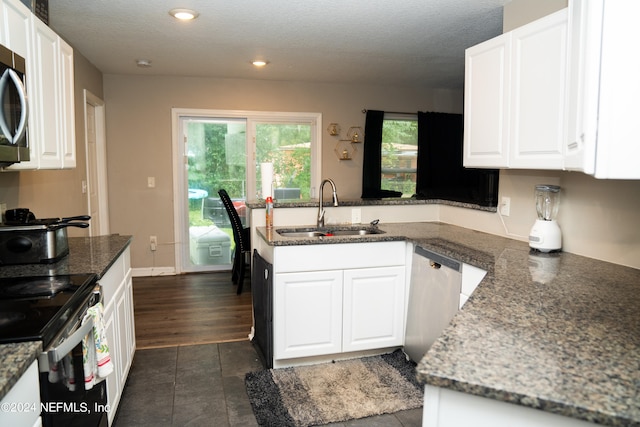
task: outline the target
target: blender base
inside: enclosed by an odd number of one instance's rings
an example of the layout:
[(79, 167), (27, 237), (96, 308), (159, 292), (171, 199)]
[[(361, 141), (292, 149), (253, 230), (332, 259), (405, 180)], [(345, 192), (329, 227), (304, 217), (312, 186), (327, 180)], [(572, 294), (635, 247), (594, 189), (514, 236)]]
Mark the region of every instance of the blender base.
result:
[(534, 223), (529, 235), (529, 244), (530, 248), (546, 253), (554, 251), (560, 251), (562, 247), (562, 237), (560, 228), (555, 220), (547, 221), (539, 219)]

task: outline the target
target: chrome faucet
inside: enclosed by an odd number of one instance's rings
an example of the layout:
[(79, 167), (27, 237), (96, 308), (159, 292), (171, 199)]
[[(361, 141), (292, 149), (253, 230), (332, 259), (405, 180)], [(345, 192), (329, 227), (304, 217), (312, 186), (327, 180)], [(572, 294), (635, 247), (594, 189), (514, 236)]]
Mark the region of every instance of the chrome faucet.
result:
[(338, 206), (338, 199), (335, 184), (332, 179), (326, 179), (322, 181), (320, 186), (319, 197), (319, 207), (317, 221), (317, 227), (319, 228), (324, 227), (324, 220), (325, 212), (323, 208), (323, 190), (324, 184), (328, 182), (331, 185), (332, 189), (333, 206), (336, 207)]

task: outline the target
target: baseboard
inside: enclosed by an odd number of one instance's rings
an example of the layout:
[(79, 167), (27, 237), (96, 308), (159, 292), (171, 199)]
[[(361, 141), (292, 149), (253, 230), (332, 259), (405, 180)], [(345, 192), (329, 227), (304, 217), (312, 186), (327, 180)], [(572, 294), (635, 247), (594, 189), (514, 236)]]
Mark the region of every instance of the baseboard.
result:
[(145, 268), (132, 268), (132, 277), (142, 277), (157, 276), (176, 275), (175, 267), (149, 267)]

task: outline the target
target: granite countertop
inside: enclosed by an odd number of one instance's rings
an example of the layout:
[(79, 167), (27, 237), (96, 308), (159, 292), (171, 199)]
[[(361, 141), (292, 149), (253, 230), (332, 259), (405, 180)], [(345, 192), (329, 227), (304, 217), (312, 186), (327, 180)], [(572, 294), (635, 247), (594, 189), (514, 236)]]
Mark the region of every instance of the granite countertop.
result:
[(42, 346), (41, 342), (24, 342), (20, 343), (16, 343), (0, 345), (0, 399), (1, 401), (4, 397), (26, 371), (35, 359), (40, 351), (42, 351)]
[(423, 383), (538, 409), (566, 416), (611, 426), (640, 426), (640, 270), (566, 253), (554, 254), (531, 254), (527, 243), (440, 223), (400, 223), (378, 225), (386, 234), (357, 237), (301, 238), (283, 237), (260, 226), (257, 231), (270, 245), (319, 244), (393, 240), (402, 238), (432, 251), (484, 269), (488, 273), (471, 297), (417, 366), (418, 377)]
[[(56, 263), (50, 264), (29, 264), (0, 267), (0, 277), (6, 277), (59, 274), (73, 274), (96, 273), (100, 278), (131, 243), (131, 236), (110, 235), (106, 236), (69, 238), (69, 255)], [(37, 356), (42, 350), (42, 342), (23, 342), (25, 343), (0, 344), (0, 398), (1, 400), (18, 380)]]
[(4, 266), (0, 269), (0, 277), (6, 277), (61, 274), (77, 274), (94, 273), (101, 277), (111, 266), (120, 254), (131, 244), (132, 236), (114, 235), (91, 237), (68, 237), (69, 247), (69, 255), (54, 264), (31, 264)]

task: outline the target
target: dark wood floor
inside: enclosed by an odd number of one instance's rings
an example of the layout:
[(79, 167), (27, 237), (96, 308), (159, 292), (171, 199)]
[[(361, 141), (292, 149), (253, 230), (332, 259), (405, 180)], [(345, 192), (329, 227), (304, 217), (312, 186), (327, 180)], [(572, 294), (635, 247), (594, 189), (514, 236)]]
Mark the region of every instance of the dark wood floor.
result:
[(161, 348), (183, 345), (218, 343), (247, 340), (252, 324), (252, 315), (250, 278), (246, 276), (242, 295), (236, 295), (237, 287), (230, 282), (231, 272), (217, 272), (213, 273), (196, 273), (171, 276), (133, 277), (133, 284), (137, 349)]

